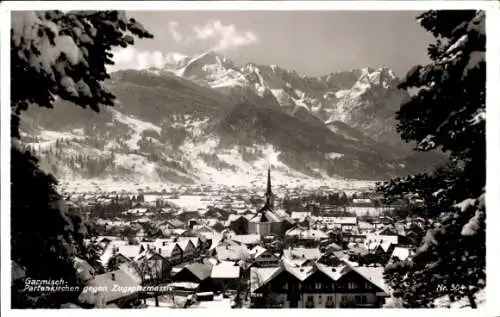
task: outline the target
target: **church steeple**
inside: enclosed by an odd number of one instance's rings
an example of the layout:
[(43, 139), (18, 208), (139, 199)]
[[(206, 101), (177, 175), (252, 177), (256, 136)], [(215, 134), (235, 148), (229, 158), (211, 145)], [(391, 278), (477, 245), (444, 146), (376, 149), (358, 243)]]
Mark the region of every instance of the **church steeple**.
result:
[(273, 195), (271, 187), (271, 180), (270, 171), (270, 167), (268, 167), (267, 187), (266, 190), (265, 194), (266, 200), (266, 206), (269, 208), (273, 209), (274, 206)]

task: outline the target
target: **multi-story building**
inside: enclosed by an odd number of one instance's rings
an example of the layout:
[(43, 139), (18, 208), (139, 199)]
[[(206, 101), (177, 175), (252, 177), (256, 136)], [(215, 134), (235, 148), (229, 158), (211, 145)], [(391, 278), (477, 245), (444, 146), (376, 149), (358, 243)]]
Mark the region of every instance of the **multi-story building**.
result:
[(279, 267), (261, 268), (252, 267), (250, 274), (250, 286), (252, 307), (307, 308), (333, 308), (356, 307), (381, 307), (387, 294), (382, 278), (383, 268), (377, 267), (352, 267), (346, 264), (338, 267), (332, 267), (317, 263), (306, 267), (298, 267), (282, 262)]

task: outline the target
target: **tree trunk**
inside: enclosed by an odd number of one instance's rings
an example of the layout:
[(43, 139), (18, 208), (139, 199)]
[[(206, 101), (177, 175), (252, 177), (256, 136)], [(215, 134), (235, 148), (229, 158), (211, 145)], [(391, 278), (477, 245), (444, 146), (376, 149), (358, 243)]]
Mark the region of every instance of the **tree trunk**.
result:
[(159, 299), (158, 295), (155, 295), (155, 306), (158, 307), (159, 307)]
[(477, 306), (474, 296), (474, 294), (468, 294), (468, 296), (467, 296), (470, 303), (470, 307), (474, 309), (478, 307)]

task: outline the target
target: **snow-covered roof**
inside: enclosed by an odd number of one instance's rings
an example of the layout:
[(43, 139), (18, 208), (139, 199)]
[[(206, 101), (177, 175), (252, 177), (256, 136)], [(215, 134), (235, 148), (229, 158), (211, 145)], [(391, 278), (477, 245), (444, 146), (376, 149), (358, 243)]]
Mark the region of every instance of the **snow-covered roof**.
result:
[(228, 278), (236, 279), (240, 277), (240, 266), (236, 265), (234, 262), (228, 261), (221, 261), (221, 262), (217, 264), (212, 268), (211, 277), (212, 278), (213, 278), (230, 279)]
[(407, 259), (412, 253), (410, 249), (405, 247), (395, 247), (390, 258), (395, 257), (403, 261)]
[(384, 292), (389, 293), (389, 289), (387, 284), (384, 281), (383, 275), (384, 271), (384, 267), (375, 267), (359, 266), (357, 267), (352, 267), (352, 269), (358, 273), (366, 279), (384, 291)]
[[(97, 275), (92, 279), (87, 282), (89, 286), (95, 286), (94, 292), (83, 292), (80, 294), (79, 301), (95, 304), (96, 298), (96, 292), (103, 293), (106, 303), (111, 302), (123, 297), (139, 292), (140, 282), (123, 270), (117, 270), (112, 272), (108, 272), (103, 274)], [(99, 291), (99, 287), (106, 287), (107, 291)], [(123, 287), (119, 290), (115, 288), (115, 284)]]
[(328, 238), (328, 236), (324, 231), (315, 229), (305, 229), (297, 227), (290, 230), (286, 232), (287, 237), (288, 236), (296, 236), (301, 238), (302, 239), (306, 239), (317, 240), (324, 239)]
[(193, 248), (194, 246), (190, 239), (181, 239), (183, 240), (178, 240), (178, 242), (177, 243), (183, 252), (187, 249), (188, 245), (192, 244), (191, 245)]
[(230, 238), (233, 240), (239, 242), (243, 244), (256, 244), (260, 243), (261, 239), (261, 236), (257, 234), (248, 234), (246, 235), (235, 235)]
[(293, 219), (303, 219), (309, 216), (311, 216), (312, 213), (310, 212), (292, 212), (290, 218)]
[(249, 255), (248, 250), (246, 247), (237, 245), (232, 245), (226, 244), (224, 245), (220, 245), (214, 248), (218, 259), (222, 261), (223, 260), (243, 260), (249, 258)]
[(269, 210), (263, 210), (259, 212), (250, 219), (250, 222), (258, 223), (263, 222), (281, 222), (282, 220), (273, 212)]
[(373, 229), (374, 227), (374, 225), (368, 222), (364, 221), (360, 221), (362, 220), (358, 221), (358, 228), (361, 229)]
[(250, 289), (252, 293), (265, 284), (285, 269), (281, 266), (277, 267), (262, 268), (252, 267), (250, 270)]
[(293, 260), (295, 258), (299, 258), (314, 260), (314, 259), (318, 259), (321, 257), (321, 253), (319, 249), (317, 248), (308, 248), (298, 247), (296, 248), (290, 249), (286, 249), (283, 251), (283, 255), (288, 258)]
[(333, 222), (337, 224), (347, 224), (356, 225), (357, 223), (357, 217), (334, 217)]
[(258, 245), (251, 249), (249, 253), (255, 258), (256, 258), (263, 254), (267, 251), (267, 249), (259, 245)]

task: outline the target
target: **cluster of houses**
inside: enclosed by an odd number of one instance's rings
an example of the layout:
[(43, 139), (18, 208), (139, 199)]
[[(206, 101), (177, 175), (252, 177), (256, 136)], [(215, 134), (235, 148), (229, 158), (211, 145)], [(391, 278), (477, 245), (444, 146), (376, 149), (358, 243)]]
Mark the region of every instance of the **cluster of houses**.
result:
[[(143, 207), (130, 208), (126, 214), (134, 216), (133, 220), (115, 219), (101, 219), (96, 222), (102, 232), (99, 237), (87, 242), (99, 246), (99, 263), (91, 265), (80, 259), (75, 259), (75, 265), (85, 284), (102, 291), (81, 293), (80, 305), (84, 307), (136, 307), (144, 304), (147, 297), (169, 296), (173, 293), (206, 295), (230, 292), (243, 306), (254, 307), (309, 308), (381, 307), (390, 292), (383, 280), (383, 266), (394, 259), (405, 260), (412, 256), (414, 250), (405, 244), (405, 229), (408, 223), (395, 223), (389, 218), (379, 217), (368, 222), (353, 216), (315, 215), (307, 211), (288, 213), (275, 207), (269, 171), (264, 205), (256, 210), (232, 211), (216, 208), (194, 211), (183, 211), (181, 215), (176, 211), (155, 212)], [(382, 254), (383, 261), (367, 265), (359, 259), (366, 254)], [(159, 293), (141, 291), (141, 286), (167, 286)], [(107, 286), (120, 285), (127, 291), (111, 292)]]

